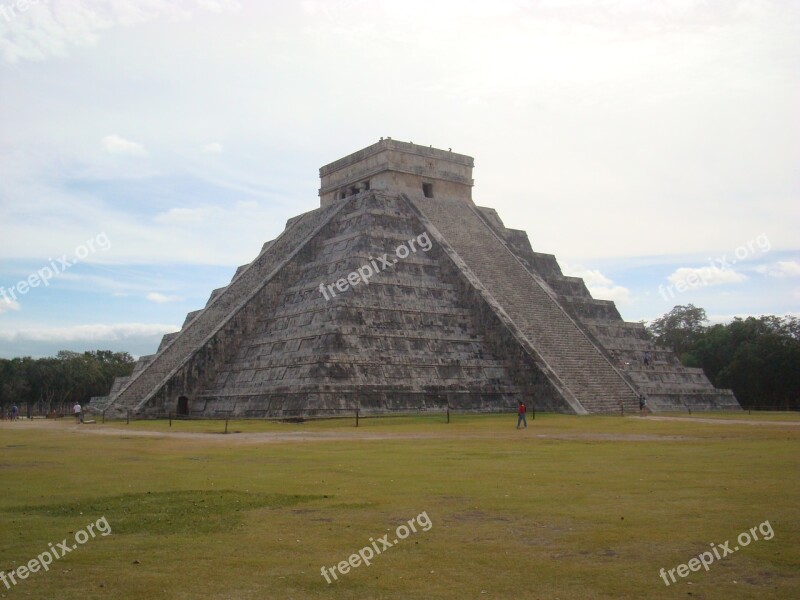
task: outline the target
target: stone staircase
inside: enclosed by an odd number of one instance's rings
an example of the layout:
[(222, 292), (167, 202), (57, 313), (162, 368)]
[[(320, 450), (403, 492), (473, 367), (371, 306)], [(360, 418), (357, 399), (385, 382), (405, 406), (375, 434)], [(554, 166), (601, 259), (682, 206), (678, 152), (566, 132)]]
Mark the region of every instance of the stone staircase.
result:
[(634, 390), (554, 298), (546, 283), (528, 270), (506, 244), (481, 217), (474, 206), (458, 200), (437, 199), (433, 201), (406, 198), (420, 214), (438, 243), (449, 249), (459, 257), (496, 304), (521, 331), (532, 350), (558, 375), (554, 383), (567, 397), (577, 402), (576, 412), (618, 412), (622, 401), (627, 410), (638, 410), (638, 399)]
[[(121, 416), (127, 409), (136, 412), (141, 411), (145, 405), (179, 369), (243, 308), (246, 304), (304, 244), (342, 208), (343, 202), (303, 214), (292, 220), (285, 230), (271, 244), (267, 245), (253, 262), (238, 271), (231, 282), (225, 289), (215, 290), (207, 306), (188, 321), (177, 335), (169, 334), (157, 353), (145, 367), (134, 372), (115, 396), (111, 397), (106, 409), (111, 415)], [(224, 352), (219, 359), (224, 360)], [(202, 377), (210, 375), (205, 372)]]
[[(613, 302), (594, 299), (581, 278), (564, 276), (555, 256), (532, 251), (526, 232), (506, 228), (495, 211), (489, 208), (477, 207), (479, 213), (487, 224), (503, 239), (531, 273), (542, 278), (557, 295), (559, 303), (637, 392), (646, 396), (648, 406), (652, 411), (721, 410), (741, 410), (740, 405), (731, 391), (714, 388), (702, 370), (684, 367), (673, 351), (655, 345), (641, 323), (624, 322)], [(645, 351), (652, 355), (649, 366), (642, 364)]]

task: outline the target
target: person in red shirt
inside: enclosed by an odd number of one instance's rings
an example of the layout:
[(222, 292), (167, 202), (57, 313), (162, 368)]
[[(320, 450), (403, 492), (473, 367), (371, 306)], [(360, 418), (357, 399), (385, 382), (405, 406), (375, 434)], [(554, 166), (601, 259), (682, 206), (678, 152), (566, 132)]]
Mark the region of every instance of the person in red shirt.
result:
[(526, 407), (524, 402), (520, 401), (518, 408), (518, 419), (517, 428), (520, 429), (520, 423), (523, 423), (525, 428), (527, 428), (526, 413)]

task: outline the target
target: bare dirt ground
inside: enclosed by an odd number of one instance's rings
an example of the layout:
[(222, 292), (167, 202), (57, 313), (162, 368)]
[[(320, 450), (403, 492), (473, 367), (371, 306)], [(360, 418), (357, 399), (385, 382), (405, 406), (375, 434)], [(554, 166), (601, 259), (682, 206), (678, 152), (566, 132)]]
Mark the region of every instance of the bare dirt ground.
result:
[(724, 424), (728, 425), (735, 424), (742, 424), (760, 426), (789, 426), (796, 427), (800, 426), (800, 421), (761, 421), (751, 420), (729, 419), (699, 418), (689, 417), (648, 416), (647, 418), (652, 420), (671, 421), (679, 421), (699, 423), (718, 424)]
[[(619, 434), (591, 432), (536, 433), (535, 422), (527, 430), (517, 431), (511, 424), (508, 431), (465, 432), (444, 427), (438, 432), (377, 432), (365, 430), (303, 431), (271, 432), (233, 432), (226, 434), (219, 432), (170, 432), (134, 429), (119, 425), (77, 424), (71, 419), (55, 420), (36, 419), (32, 421), (0, 422), (0, 428), (35, 428), (79, 435), (94, 435), (136, 438), (175, 439), (242, 444), (294, 443), (353, 441), (393, 441), (424, 439), (458, 440), (473, 439), (488, 439), (507, 440), (511, 437), (579, 441), (615, 441), (628, 442), (675, 441), (693, 439), (687, 436), (660, 434)], [(709, 424), (761, 426), (800, 427), (800, 421), (766, 421), (731, 419), (662, 416), (649, 415), (645, 419), (657, 421), (670, 421)]]
[[(436, 432), (376, 432), (351, 430), (326, 431), (256, 432), (233, 432), (226, 434), (219, 432), (170, 432), (133, 429), (118, 425), (76, 424), (71, 420), (51, 420), (37, 419), (32, 421), (19, 421), (15, 423), (0, 422), (0, 429), (7, 427), (43, 429), (79, 435), (95, 435), (134, 438), (179, 439), (214, 442), (254, 444), (308, 442), (413, 440), (418, 439), (498, 439), (507, 440), (512, 437), (563, 440), (606, 441), (623, 441), (634, 442), (687, 440), (692, 438), (676, 435), (618, 434), (587, 432), (535, 433), (535, 423), (526, 430), (516, 430), (513, 424), (509, 426), (509, 431), (465, 432), (444, 429)], [(705, 422), (700, 419), (682, 419), (694, 422)]]

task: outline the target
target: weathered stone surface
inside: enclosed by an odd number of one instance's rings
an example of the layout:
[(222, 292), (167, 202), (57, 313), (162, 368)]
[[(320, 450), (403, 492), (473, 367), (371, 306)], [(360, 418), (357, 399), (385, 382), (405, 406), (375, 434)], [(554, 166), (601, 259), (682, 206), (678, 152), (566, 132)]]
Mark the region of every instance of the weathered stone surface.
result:
[(474, 161), (472, 157), (430, 147), (395, 141), (389, 138), (320, 168), (321, 187), (319, 193), (322, 206), (364, 191), (372, 190), (395, 193), (414, 193), (418, 191), (431, 197), (457, 199), (471, 202), (471, 189), (473, 185), (472, 172)]
[[(391, 140), (385, 140), (322, 168), (321, 208), (291, 219), (282, 235), (266, 244), (255, 261), (239, 268), (228, 286), (213, 291), (205, 308), (189, 314), (180, 332), (165, 336), (155, 356), (141, 358), (133, 374), (114, 383), (105, 410), (150, 415), (178, 412), (200, 415), (276, 416), (359, 409), (364, 412), (453, 407), (476, 410), (508, 409), (522, 398), (537, 408), (582, 414), (637, 409), (637, 395), (644, 392), (652, 409), (669, 409), (689, 404), (698, 409), (739, 407), (731, 393), (714, 389), (700, 370), (683, 368), (671, 352), (652, 347), (639, 324), (624, 323), (612, 302), (593, 299), (581, 279), (563, 276), (554, 256), (533, 252), (525, 232), (506, 228), (495, 210), (476, 206), (471, 202), (471, 157)], [(654, 365), (645, 370), (635, 361), (645, 350), (653, 353)]]
[[(656, 411), (679, 410), (740, 410), (740, 405), (731, 391), (714, 388), (701, 369), (684, 368), (675, 354), (669, 350), (657, 346), (649, 339), (642, 324), (624, 322), (613, 302), (593, 299), (581, 278), (564, 276), (554, 256), (533, 252), (525, 232), (505, 228), (497, 215), (487, 216), (486, 209), (478, 208), (487, 223), (493, 227), (531, 272), (538, 273), (557, 295), (560, 303), (587, 335), (638, 393), (646, 396), (648, 407)], [(644, 366), (643, 359), (645, 352), (651, 355), (650, 365)]]

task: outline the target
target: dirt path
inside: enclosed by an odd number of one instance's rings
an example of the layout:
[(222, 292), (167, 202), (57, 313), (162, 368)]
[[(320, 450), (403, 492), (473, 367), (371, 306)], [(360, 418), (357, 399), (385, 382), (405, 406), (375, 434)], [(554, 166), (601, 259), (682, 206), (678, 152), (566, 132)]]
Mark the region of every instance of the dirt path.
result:
[(116, 436), (126, 438), (148, 438), (200, 440), (214, 442), (295, 442), (344, 440), (348, 441), (367, 440), (408, 439), (434, 439), (441, 436), (436, 434), (416, 433), (387, 433), (379, 434), (368, 432), (343, 431), (293, 432), (232, 432), (228, 434), (221, 432), (188, 432), (143, 430), (95, 424), (78, 425), (71, 422), (46, 420), (34, 420), (15, 423), (13, 428), (31, 428), (84, 435)]
[(713, 424), (724, 424), (728, 425), (735, 424), (741, 424), (761, 426), (785, 426), (800, 427), (800, 421), (759, 421), (751, 420), (729, 419), (700, 418), (688, 417), (679, 417), (657, 416), (652, 415), (645, 418), (650, 420), (669, 421), (676, 421)]
[(687, 440), (692, 438), (681, 435), (585, 433), (535, 433), (535, 427), (518, 431), (512, 426), (509, 431), (471, 432), (467, 433), (453, 430), (434, 432), (398, 432), (342, 431), (245, 432), (224, 434), (220, 432), (170, 432), (142, 430), (112, 426), (88, 424), (80, 425), (68, 421), (34, 420), (11, 424), (1, 423), (0, 428), (36, 429), (83, 435), (113, 436), (127, 438), (179, 439), (211, 442), (251, 444), (307, 442), (366, 441), (393, 441), (426, 439), (435, 440), (503, 440), (532, 438), (574, 441), (626, 441), (630, 442)]
[[(619, 434), (595, 432), (547, 432), (537, 433), (535, 425), (524, 431), (518, 431), (512, 428), (508, 431), (465, 432), (444, 428), (435, 432), (379, 432), (364, 430), (259, 432), (243, 432), (224, 434), (220, 432), (182, 432), (143, 430), (115, 425), (86, 424), (77, 426), (71, 419), (53, 420), (36, 419), (32, 421), (0, 422), (0, 429), (35, 429), (82, 435), (112, 436), (126, 438), (177, 439), (201, 441), (209, 443), (250, 444), (327, 442), (427, 440), (481, 440), (544, 439), (574, 441), (611, 441), (634, 442), (690, 440), (690, 436), (663, 434)], [(800, 421), (768, 421), (662, 416), (647, 416), (648, 421), (669, 421), (708, 424), (800, 427)]]

